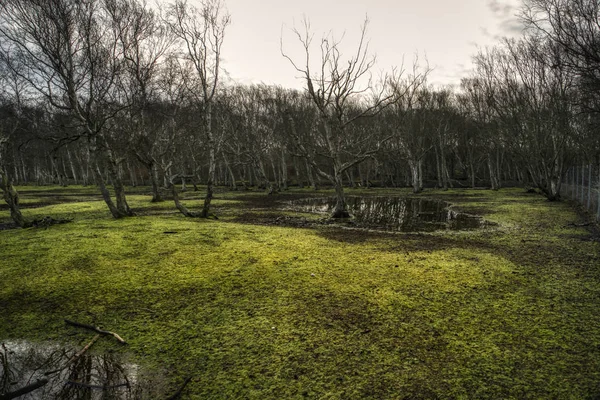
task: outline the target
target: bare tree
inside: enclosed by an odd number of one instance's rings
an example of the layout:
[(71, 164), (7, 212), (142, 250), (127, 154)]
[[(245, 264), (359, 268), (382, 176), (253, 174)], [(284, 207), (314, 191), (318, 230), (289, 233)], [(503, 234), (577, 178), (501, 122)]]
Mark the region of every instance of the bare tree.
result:
[(600, 3), (596, 0), (525, 0), (522, 15), (522, 19), (535, 35), (541, 35), (557, 45), (563, 55), (561, 59), (561, 67), (568, 70), (579, 78), (579, 88), (584, 95), (580, 105), (586, 112), (600, 113), (600, 53)]
[(189, 88), (189, 94), (194, 99), (203, 120), (203, 127), (208, 153), (208, 167), (207, 190), (201, 215), (204, 219), (209, 216), (210, 204), (213, 196), (216, 165), (216, 144), (213, 129), (213, 106), (219, 85), (221, 50), (225, 35), (225, 30), (230, 22), (230, 17), (220, 0), (203, 0), (199, 9), (182, 0), (176, 0), (168, 9), (168, 22), (172, 31), (183, 44), (185, 56), (193, 64), (196, 74), (196, 78)]
[(509, 150), (516, 158), (531, 178), (536, 186), (542, 190), (550, 201), (560, 199), (560, 186), (566, 163), (571, 158), (570, 149), (575, 133), (573, 102), (573, 76), (568, 74), (561, 66), (562, 52), (556, 45), (539, 37), (529, 36), (519, 40), (505, 40), (503, 45), (479, 54), (475, 59), (479, 76), (469, 88), (469, 93), (473, 102), (479, 112), (479, 118), (488, 129), (494, 129), (497, 135), (496, 143), (503, 149)]
[(476, 187), (476, 168), (480, 161), (481, 157), (481, 148), (484, 142), (484, 138), (479, 133), (479, 122), (474, 114), (477, 109), (477, 100), (473, 104), (473, 99), (470, 94), (474, 83), (472, 79), (464, 78), (461, 82), (462, 93), (456, 94), (456, 107), (459, 114), (461, 122), (457, 139), (457, 146), (455, 153), (459, 164), (464, 168), (466, 176), (470, 182), (471, 189)]
[[(82, 131), (82, 137), (86, 137), (93, 165), (91, 169), (99, 186), (104, 200), (115, 218), (133, 215), (127, 203), (123, 184), (118, 172), (119, 159), (109, 144), (108, 123), (125, 107), (116, 84), (123, 67), (123, 59), (112, 20), (106, 6), (111, 1), (73, 0), (7, 0), (0, 3), (0, 33), (5, 52), (9, 52), (12, 56), (24, 60), (17, 66), (10, 66), (56, 109), (68, 112), (78, 123)], [(100, 170), (104, 162), (108, 170), (116, 194), (116, 205), (112, 199)]]
[(428, 71), (427, 68), (423, 73), (419, 73), (415, 63), (412, 75), (397, 84), (395, 88), (398, 98), (391, 111), (390, 116), (393, 132), (392, 145), (408, 163), (410, 169), (413, 192), (417, 193), (423, 190), (423, 173), (422, 168), (425, 156), (432, 147), (429, 131), (428, 109), (432, 106), (431, 102), (432, 98), (431, 92), (424, 87)]
[(129, 132), (129, 148), (139, 162), (147, 168), (152, 187), (152, 202), (162, 201), (159, 189), (157, 174), (157, 162), (153, 154), (156, 143), (156, 131), (161, 128), (161, 124), (153, 113), (161, 114), (158, 104), (162, 99), (161, 74), (168, 73), (168, 62), (174, 58), (168, 54), (173, 51), (174, 38), (164, 21), (156, 11), (148, 7), (144, 1), (132, 0), (113, 0), (108, 3), (108, 11), (112, 17), (124, 58), (124, 72), (120, 77), (119, 83), (126, 98), (126, 103), (130, 105), (123, 120)]
[[(385, 74), (378, 83), (374, 83), (371, 73), (377, 59), (369, 53), (369, 47), (366, 37), (368, 19), (363, 24), (358, 44), (352, 56), (348, 60), (344, 59), (340, 47), (341, 41), (334, 38), (331, 33), (322, 37), (319, 44), (320, 54), (314, 70), (311, 61), (313, 36), (308, 20), (304, 19), (303, 31), (294, 28), (292, 31), (302, 46), (305, 58), (301, 61), (295, 60), (284, 51), (282, 37), (281, 42), (281, 53), (288, 60), (305, 81), (307, 94), (318, 111), (320, 123), (313, 139), (313, 144), (322, 144), (318, 149), (310, 148), (310, 143), (304, 142), (294, 128), (294, 121), (290, 118), (291, 131), (302, 156), (306, 158), (314, 170), (334, 186), (336, 194), (336, 205), (332, 214), (334, 218), (349, 217), (343, 189), (343, 173), (350, 168), (362, 162), (375, 154), (389, 137), (383, 137), (380, 132), (369, 132), (369, 136), (360, 138), (362, 145), (355, 143), (348, 145), (348, 132), (356, 121), (378, 114), (397, 100), (397, 94), (392, 88), (403, 71), (394, 71), (391, 75)], [(327, 170), (320, 167), (316, 159), (317, 155), (327, 158), (329, 164)], [(354, 153), (347, 151), (350, 147), (358, 150)]]
[[(499, 163), (502, 152), (502, 144), (500, 138), (495, 112), (490, 101), (492, 99), (497, 88), (494, 81), (493, 68), (491, 68), (489, 63), (477, 63), (480, 67), (477, 72), (478, 76), (470, 79), (464, 79), (461, 84), (464, 91), (465, 101), (464, 103), (466, 115), (473, 121), (473, 127), (476, 133), (475, 137), (483, 143), (480, 149), (483, 154), (489, 175), (492, 190), (497, 190), (501, 187), (500, 174), (500, 167)], [(472, 184), (474, 184), (474, 172), (472, 169)], [(472, 161), (475, 157), (470, 157)], [(473, 169), (473, 162), (471, 166)]]
[(14, 179), (11, 173), (11, 166), (9, 160), (9, 153), (12, 148), (15, 136), (20, 127), (20, 120), (19, 115), (21, 108), (21, 100), (24, 89), (24, 83), (6, 64), (8, 54), (4, 53), (0, 53), (0, 191), (2, 191), (3, 198), (9, 207), (11, 216), (14, 222), (20, 227), (25, 227), (29, 225), (21, 213), (19, 205), (19, 195), (14, 186)]
[(555, 66), (573, 76), (578, 90), (571, 100), (581, 117), (579, 122), (582, 129), (579, 135), (580, 153), (590, 161), (599, 159), (600, 137), (597, 133), (600, 126), (600, 3), (596, 0), (525, 0), (522, 15), (522, 19), (534, 35), (539, 35), (547, 39), (557, 47), (561, 54), (560, 60), (549, 60), (551, 66)]

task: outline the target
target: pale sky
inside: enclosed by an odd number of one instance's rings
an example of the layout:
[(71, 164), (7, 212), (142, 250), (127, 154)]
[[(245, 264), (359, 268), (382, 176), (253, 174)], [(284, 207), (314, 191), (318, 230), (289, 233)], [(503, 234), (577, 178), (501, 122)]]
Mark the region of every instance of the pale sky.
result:
[(325, 32), (332, 31), (338, 39), (345, 33), (342, 49), (348, 54), (356, 47), (361, 25), (367, 15), (369, 19), (367, 35), (370, 41), (370, 52), (377, 55), (377, 72), (390, 70), (394, 66), (400, 66), (404, 55), (404, 65), (410, 68), (415, 52), (423, 59), (425, 55), (434, 71), (430, 74), (429, 83), (436, 85), (457, 85), (471, 67), (471, 56), (476, 53), (477, 48), (496, 43), (503, 36), (514, 36), (520, 34), (521, 27), (516, 16), (520, 6), (519, 0), (296, 0), (225, 0), (233, 21), (227, 30), (222, 52), (222, 65), (232, 80), (241, 83), (258, 83), (277, 84), (287, 87), (302, 88), (303, 84), (294, 68), (280, 53), (280, 39), (283, 33), (284, 48), (292, 57), (301, 61), (303, 56), (297, 39), (293, 35), (290, 29), (294, 27), (302, 28), (303, 15), (309, 19), (317, 44)]

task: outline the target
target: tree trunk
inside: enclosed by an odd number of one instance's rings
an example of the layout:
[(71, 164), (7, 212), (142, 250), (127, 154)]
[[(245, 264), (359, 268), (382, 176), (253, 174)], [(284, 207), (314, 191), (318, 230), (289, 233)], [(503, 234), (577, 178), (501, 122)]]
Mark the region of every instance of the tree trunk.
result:
[(351, 188), (355, 188), (355, 184), (354, 179), (352, 174), (352, 170), (351, 168), (345, 171), (347, 180), (348, 180), (349, 184), (349, 185)]
[(87, 151), (82, 155), (76, 151), (75, 158), (79, 164), (82, 180), (83, 187), (89, 185), (89, 177), (90, 173), (89, 169), (90, 157), (89, 151)]
[(23, 156), (21, 156), (20, 159), (21, 165), (22, 175), (24, 179), (24, 183), (28, 183), (28, 177), (27, 170)]
[(0, 189), (3, 193), (3, 197), (8, 206), (9, 206), (11, 217), (16, 224), (21, 228), (28, 227), (29, 223), (25, 220), (20, 210), (19, 205), (19, 198), (18, 193), (13, 186), (11, 181), (5, 168), (0, 177)]
[(413, 193), (419, 193), (422, 191), (422, 187), (420, 175), (421, 170), (419, 166), (419, 162), (416, 160), (408, 160), (411, 173), (411, 184), (413, 189)]
[(212, 105), (209, 101), (205, 106), (204, 114), (205, 122), (205, 127), (208, 151), (209, 155), (208, 160), (208, 171), (207, 188), (201, 215), (204, 219), (209, 217), (210, 205), (213, 197), (216, 163), (215, 144), (212, 129)]
[(181, 192), (185, 192), (187, 191), (186, 180), (185, 175), (184, 177), (182, 173), (181, 182)]
[(281, 183), (280, 177), (278, 176), (278, 172), (273, 158), (271, 156), (271, 165), (273, 173), (273, 179), (277, 187), (277, 191), (280, 191), (281, 189), (280, 183)]
[(299, 165), (298, 159), (294, 157), (294, 161), (293, 159), (294, 164), (294, 168), (296, 175), (296, 176), (297, 183), (300, 189), (304, 188), (304, 184), (302, 176)]
[(19, 182), (23, 182), (25, 180), (21, 180), (20, 176), (20, 172), (18, 166), (19, 165), (18, 161), (17, 152), (15, 151), (13, 151), (13, 159), (14, 177), (15, 183), (18, 184)]
[(281, 153), (281, 189), (285, 191), (286, 190), (288, 190), (288, 185), (287, 183), (288, 179), (287, 164), (285, 154), (285, 150), (282, 146)]
[[(556, 159), (553, 164), (554, 164), (549, 178), (548, 191), (547, 196), (549, 201), (556, 201), (560, 200), (560, 192), (562, 177), (562, 163), (560, 159)], [(591, 185), (591, 180), (588, 184)], [(591, 173), (590, 176), (591, 179)]]
[(151, 181), (152, 191), (152, 202), (162, 202), (163, 199), (160, 193), (158, 181), (159, 177), (158, 176), (158, 170), (155, 162), (145, 165), (148, 169), (149, 177)]
[(311, 186), (312, 186), (315, 191), (319, 190), (317, 182), (313, 174), (312, 168), (311, 167), (307, 159), (305, 159), (305, 165), (307, 173), (307, 176)]
[(358, 168), (358, 170), (360, 182), (360, 186), (362, 187), (366, 187), (367, 185), (367, 179), (369, 178), (365, 178), (362, 167), (359, 163)]
[(230, 176), (231, 181), (231, 185), (230, 186), (232, 190), (237, 190), (237, 185), (235, 176), (233, 171), (224, 153), (222, 151), (222, 155), (224, 162), (225, 166)]
[(132, 187), (136, 187), (137, 185), (137, 179), (134, 171), (131, 167), (129, 160), (127, 160), (127, 168), (130, 178), (130, 184)]
[(116, 202), (116, 206), (119, 212), (124, 216), (133, 216), (133, 213), (130, 208), (127, 202), (126, 197), (125, 188), (121, 176), (118, 171), (119, 167), (117, 163), (111, 150), (107, 148), (106, 153), (108, 161), (108, 171), (110, 175), (115, 193)]
[[(113, 217), (117, 219), (128, 216), (128, 215), (123, 209), (116, 206), (112, 200), (110, 193), (106, 187), (104, 178), (100, 169), (97, 142), (98, 138), (94, 136), (90, 138), (89, 147), (89, 152), (91, 160), (93, 164), (92, 171), (95, 180), (101, 192), (103, 199), (108, 207)], [(111, 160), (109, 160), (108, 165), (112, 164)]]
[(419, 183), (419, 191), (423, 191), (424, 187), (423, 176), (423, 164), (422, 159), (419, 159), (417, 162), (418, 167)]
[(100, 190), (102, 196), (114, 219), (118, 219), (124, 217), (125, 217), (117, 208), (111, 198), (110, 193), (106, 187), (102, 174), (99, 167), (95, 166), (92, 170), (96, 183)]
[(78, 178), (76, 173), (76, 169), (72, 158), (71, 153), (68, 147), (66, 149), (68, 161), (69, 161), (71, 171), (73, 176), (75, 186), (76, 185), (78, 184)]
[(500, 187), (498, 175), (498, 171), (496, 170), (494, 161), (492, 159), (492, 155), (488, 153), (487, 161), (490, 178), (490, 183), (492, 191), (493, 190), (499, 190)]
[(345, 198), (343, 187), (343, 182), (341, 173), (336, 173), (334, 182), (334, 186), (336, 195), (336, 204), (333, 212), (331, 216), (333, 218), (347, 218), (351, 216), (347, 210), (347, 204)]
[(169, 185), (171, 188), (172, 195), (176, 208), (186, 217), (190, 218), (194, 218), (198, 216), (197, 214), (192, 212), (183, 205), (180, 201), (180, 199), (177, 192), (176, 186), (174, 182), (170, 182)]
[(440, 150), (440, 161), (442, 184), (442, 188), (444, 191), (448, 190), (449, 182), (450, 178), (446, 162), (446, 156), (443, 147), (441, 147)]
[(63, 181), (65, 187), (68, 186), (69, 181), (68, 178), (68, 174), (66, 165), (64, 157), (61, 157), (61, 162), (64, 179), (64, 183)]
[(433, 147), (435, 147), (434, 148), (436, 163), (437, 187), (442, 189), (443, 185), (442, 180), (443, 182), (442, 176), (443, 172), (442, 172), (440, 156), (440, 152), (436, 143)]
[(260, 175), (260, 180), (264, 181), (265, 188), (268, 194), (270, 195), (274, 194), (274, 188), (267, 175), (262, 161), (259, 157), (254, 159), (255, 165), (255, 169), (256, 173)]

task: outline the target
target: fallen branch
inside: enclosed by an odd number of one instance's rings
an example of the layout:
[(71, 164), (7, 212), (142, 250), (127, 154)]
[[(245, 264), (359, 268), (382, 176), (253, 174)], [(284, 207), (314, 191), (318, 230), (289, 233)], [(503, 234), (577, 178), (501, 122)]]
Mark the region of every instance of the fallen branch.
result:
[(184, 382), (180, 388), (171, 396), (166, 399), (167, 400), (175, 400), (180, 398), (183, 391), (189, 382), (191, 381), (192, 377), (188, 377)]
[(101, 334), (97, 334), (90, 342), (77, 353), (66, 362), (64, 366), (58, 369), (47, 372), (43, 374), (46, 376), (59, 372), (63, 370), (70, 364), (75, 361), (79, 358), (98, 340)]
[(22, 396), (46, 385), (50, 381), (47, 379), (42, 379), (23, 387), (13, 392), (10, 392), (0, 395), (0, 400), (8, 400), (16, 398)]
[(94, 331), (99, 334), (104, 335), (110, 335), (114, 337), (121, 343), (126, 344), (126, 341), (123, 339), (116, 333), (108, 331), (102, 330), (98, 327), (96, 327), (89, 325), (77, 322), (72, 321), (65, 319), (65, 322), (69, 325), (70, 325), (87, 329)]
[(94, 338), (83, 348), (75, 355), (67, 362), (69, 363), (73, 362), (76, 360), (84, 354), (98, 339), (99, 339), (100, 335), (99, 333), (98, 335), (94, 336)]

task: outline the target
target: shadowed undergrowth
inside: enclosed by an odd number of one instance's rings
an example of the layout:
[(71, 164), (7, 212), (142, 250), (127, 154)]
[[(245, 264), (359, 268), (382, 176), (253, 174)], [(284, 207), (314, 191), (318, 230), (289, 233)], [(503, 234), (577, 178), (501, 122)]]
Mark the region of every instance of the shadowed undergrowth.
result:
[[(22, 188), (26, 217), (74, 218), (74, 222), (45, 229), (0, 230), (0, 339), (64, 340), (67, 332), (63, 317), (116, 330), (130, 343), (128, 350), (145, 363), (167, 369), (173, 385), (189, 375), (194, 376), (186, 391), (193, 398), (580, 398), (600, 396), (600, 300), (599, 245), (584, 228), (568, 225), (579, 220), (567, 204), (546, 202), (542, 197), (513, 188), (497, 192), (477, 190), (429, 191), (420, 196), (441, 198), (468, 212), (479, 213), (498, 226), (476, 231), (441, 231), (424, 234), (386, 234), (318, 224), (297, 227), (268, 225), (269, 220), (294, 214), (276, 210), (278, 197), (255, 193), (220, 192), (213, 201), (219, 220), (189, 220), (176, 213), (171, 202), (151, 204), (143, 189), (129, 197), (138, 217), (112, 221), (102, 201), (89, 201), (94, 192), (84, 188)], [(201, 194), (185, 193), (187, 206), (200, 208)], [(373, 189), (363, 192), (369, 195), (403, 195), (409, 192)], [(314, 192), (297, 190), (284, 197), (314, 196)], [(0, 209), (0, 223), (8, 223), (8, 212)], [(70, 200), (47, 204), (52, 195)]]

